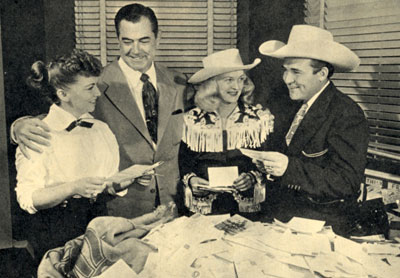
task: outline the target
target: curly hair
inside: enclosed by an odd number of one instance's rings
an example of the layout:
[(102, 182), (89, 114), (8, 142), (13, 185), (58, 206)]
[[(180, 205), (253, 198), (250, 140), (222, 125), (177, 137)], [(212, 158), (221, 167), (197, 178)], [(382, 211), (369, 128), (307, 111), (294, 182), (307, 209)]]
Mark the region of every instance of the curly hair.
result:
[(101, 62), (94, 56), (82, 50), (74, 49), (71, 53), (63, 56), (61, 56), (46, 64), (42, 61), (36, 61), (31, 68), (31, 73), (27, 80), (27, 84), (31, 87), (40, 91), (40, 92), (50, 103), (60, 104), (60, 101), (57, 95), (57, 89), (65, 89), (67, 86), (76, 82), (78, 76), (83, 76), (87, 77), (96, 76), (100, 76), (102, 69)]

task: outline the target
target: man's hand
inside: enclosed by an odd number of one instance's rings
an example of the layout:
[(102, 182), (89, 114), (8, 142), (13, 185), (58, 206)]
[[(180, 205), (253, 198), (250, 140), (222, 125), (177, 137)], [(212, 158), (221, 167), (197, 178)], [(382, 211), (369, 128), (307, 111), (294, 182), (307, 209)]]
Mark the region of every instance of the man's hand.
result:
[(219, 106), (221, 101), (218, 95), (218, 91), (217, 84), (215, 80), (211, 79), (211, 80), (206, 81), (197, 86), (195, 86), (196, 88), (195, 100), (195, 105), (202, 109), (203, 110), (208, 112), (212, 112), (216, 110)]
[(190, 178), (189, 182), (192, 188), (192, 191), (194, 195), (199, 196), (204, 196), (208, 194), (209, 192), (205, 190), (199, 188), (199, 186), (209, 186), (209, 182), (206, 180), (202, 178), (195, 176), (191, 178)]
[(94, 177), (90, 177), (88, 178), (83, 178), (72, 182), (74, 190), (74, 194), (76, 194), (86, 198), (93, 198), (95, 197), (102, 192), (103, 192), (106, 187), (105, 180), (105, 178)]
[(50, 130), (46, 123), (39, 119), (33, 117), (19, 120), (15, 123), (13, 128), (13, 132), (15, 136), (16, 142), (19, 146), (21, 151), (26, 158), (30, 159), (29, 152), (28, 154), (27, 147), (33, 151), (40, 153), (42, 152), (42, 148), (39, 146), (49, 146), (50, 144), (49, 139), (51, 138), (50, 134)]
[(285, 172), (287, 168), (289, 160), (287, 156), (281, 153), (277, 152), (264, 152), (262, 160), (257, 160), (253, 159), (253, 163), (255, 163), (257, 167), (261, 172), (272, 175), (278, 177), (282, 177)]
[(249, 173), (243, 173), (234, 181), (233, 186), (234, 188), (240, 191), (245, 191), (251, 188), (253, 184), (253, 180)]

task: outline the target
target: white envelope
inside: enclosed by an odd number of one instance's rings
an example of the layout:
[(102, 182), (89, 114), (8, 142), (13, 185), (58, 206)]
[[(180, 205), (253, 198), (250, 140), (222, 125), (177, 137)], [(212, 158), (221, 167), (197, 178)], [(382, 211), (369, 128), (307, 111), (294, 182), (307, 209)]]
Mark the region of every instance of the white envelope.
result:
[(107, 178), (107, 182), (113, 182), (119, 184), (120, 184), (126, 181), (132, 180), (135, 178), (143, 176), (146, 172), (148, 172), (161, 165), (163, 162), (160, 161), (152, 165), (146, 165), (136, 164), (129, 167), (117, 173), (111, 177)]
[(116, 277), (125, 278), (132, 278), (139, 277), (127, 264), (126, 262), (121, 259), (118, 260), (118, 261), (111, 266), (105, 271), (100, 275), (95, 277), (96, 278), (112, 278)]
[(208, 167), (209, 186), (212, 187), (232, 186), (234, 181), (238, 178), (239, 174), (238, 173), (238, 167), (236, 166), (233, 166), (229, 167)]
[(247, 149), (245, 149), (241, 148), (240, 151), (241, 151), (243, 155), (247, 156), (253, 159), (260, 160), (266, 160), (265, 157), (265, 153), (267, 152), (253, 150)]

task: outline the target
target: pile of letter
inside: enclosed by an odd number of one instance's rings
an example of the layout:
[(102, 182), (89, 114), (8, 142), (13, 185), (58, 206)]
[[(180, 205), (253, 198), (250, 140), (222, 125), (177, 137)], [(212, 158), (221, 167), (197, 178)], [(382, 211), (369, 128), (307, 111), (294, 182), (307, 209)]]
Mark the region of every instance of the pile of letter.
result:
[[(137, 277), (279, 277), (391, 277), (399, 277), (400, 265), (400, 244), (389, 243), (384, 241), (373, 241), (360, 243), (335, 235), (329, 227), (323, 227), (325, 222), (299, 218), (294, 218), (286, 224), (276, 221), (272, 224), (253, 222), (236, 215), (232, 217), (226, 215), (218, 216), (209, 216), (195, 215), (189, 218), (182, 217), (152, 230), (143, 240), (157, 248), (158, 252), (150, 253), (144, 269)], [(379, 239), (378, 236), (371, 239)]]

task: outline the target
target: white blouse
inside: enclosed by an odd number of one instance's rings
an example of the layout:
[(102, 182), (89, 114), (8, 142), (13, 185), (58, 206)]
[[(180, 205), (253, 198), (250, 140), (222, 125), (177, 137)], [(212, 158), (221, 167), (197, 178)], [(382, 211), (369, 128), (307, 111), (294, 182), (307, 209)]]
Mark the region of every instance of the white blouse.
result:
[(32, 195), (34, 191), (42, 188), (49, 187), (87, 177), (109, 177), (118, 172), (119, 164), (119, 150), (117, 141), (114, 135), (106, 123), (95, 119), (89, 114), (84, 114), (79, 118), (94, 124), (91, 128), (77, 126), (69, 132), (65, 130), (73, 121), (78, 120), (73, 115), (54, 104), (50, 107), (49, 114), (42, 120), (48, 125), (51, 130), (51, 147), (43, 147), (43, 152), (39, 153), (29, 150), (31, 158), (27, 160), (18, 147), (16, 153), (17, 183), (16, 191), (17, 199), (21, 208), (32, 214), (36, 213), (37, 209), (33, 205)]

